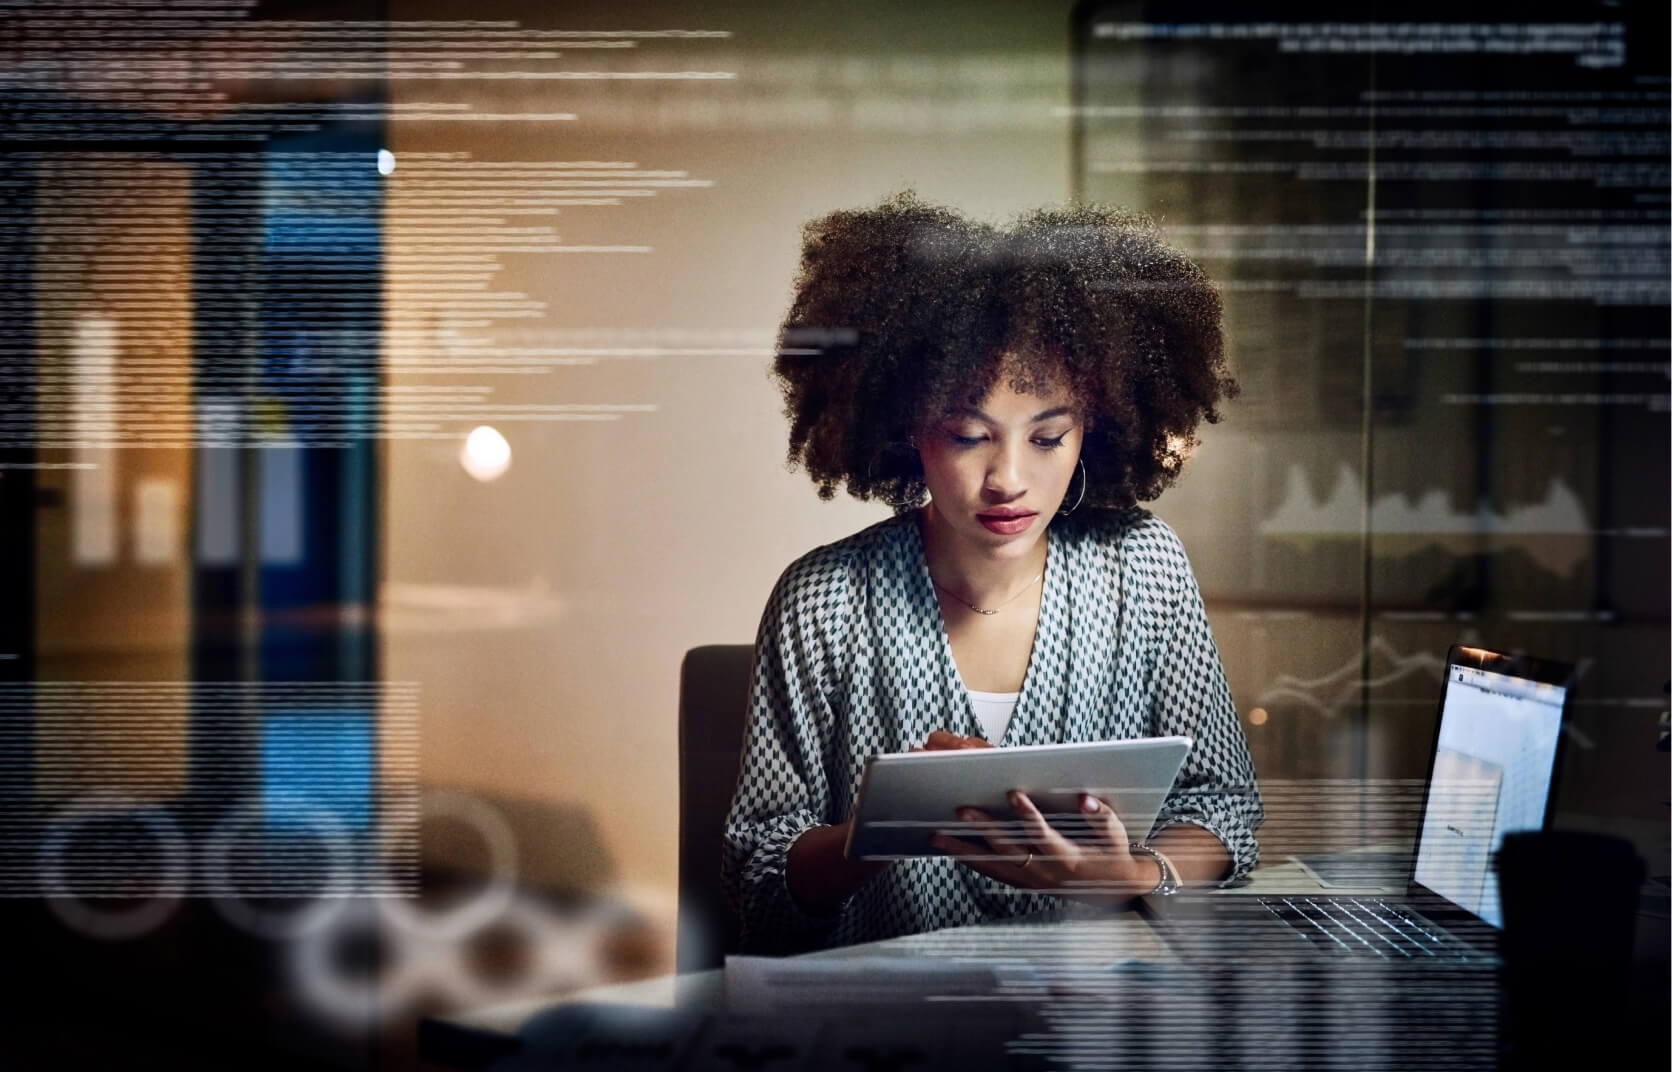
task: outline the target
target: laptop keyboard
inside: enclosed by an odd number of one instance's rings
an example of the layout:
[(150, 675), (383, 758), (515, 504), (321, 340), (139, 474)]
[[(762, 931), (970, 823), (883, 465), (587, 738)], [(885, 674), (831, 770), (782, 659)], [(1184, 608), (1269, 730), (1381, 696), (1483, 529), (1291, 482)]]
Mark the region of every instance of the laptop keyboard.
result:
[(1260, 897), (1260, 903), (1274, 915), (1312, 941), (1316, 947), (1327, 954), (1414, 961), (1436, 959), (1461, 963), (1481, 958), (1471, 948), (1398, 904), (1377, 898), (1318, 898), (1302, 896)]

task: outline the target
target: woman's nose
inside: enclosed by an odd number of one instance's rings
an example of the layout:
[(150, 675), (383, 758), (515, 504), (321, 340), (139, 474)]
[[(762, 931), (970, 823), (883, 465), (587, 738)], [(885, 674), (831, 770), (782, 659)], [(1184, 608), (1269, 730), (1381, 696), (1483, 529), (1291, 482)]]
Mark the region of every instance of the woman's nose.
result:
[(985, 481), (985, 489), (992, 496), (1007, 499), (1016, 497), (1025, 490), (1022, 472), (1022, 460), (1019, 449), (1012, 446), (1001, 446), (991, 457)]

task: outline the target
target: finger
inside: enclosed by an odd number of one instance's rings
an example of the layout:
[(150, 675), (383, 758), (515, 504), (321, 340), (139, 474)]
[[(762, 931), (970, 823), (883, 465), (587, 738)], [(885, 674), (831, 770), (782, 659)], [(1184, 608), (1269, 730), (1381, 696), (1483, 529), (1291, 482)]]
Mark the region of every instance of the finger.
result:
[(1069, 858), (1074, 852), (1073, 844), (1053, 828), (1027, 795), (1019, 790), (1012, 790), (1008, 796), (1008, 800), (1024, 832), (1036, 854), (1050, 858)]
[(1045, 880), (1039, 875), (1020, 865), (1025, 862), (1036, 868), (1038, 864), (1024, 853), (1019, 860), (1015, 852), (999, 854), (979, 845), (938, 833), (931, 840), (931, 844), (955, 859), (958, 863), (986, 876), (1013, 886), (1031, 888), (1038, 886)]
[(963, 737), (959, 735), (946, 730), (935, 730), (930, 732), (923, 746), (925, 750), (954, 750), (962, 747)]
[(959, 823), (940, 832), (977, 844), (984, 845), (990, 853), (997, 856), (1018, 855), (1031, 849), (1026, 838), (1021, 836), (1014, 822), (998, 818), (983, 810), (969, 806), (962, 806), (955, 810)]
[(1007, 853), (996, 851), (990, 846), (978, 840), (955, 837), (945, 833), (937, 833), (929, 839), (932, 846), (950, 856), (954, 856), (966, 862), (986, 864), (990, 863), (1013, 862), (1019, 854), (1012, 852)]
[(992, 743), (981, 737), (977, 736), (963, 738), (963, 742), (960, 748), (971, 749), (989, 749), (994, 747)]
[(1082, 794), (1080, 808), (1092, 832), (1110, 846), (1118, 846), (1123, 847), (1129, 844), (1130, 839), (1126, 828), (1113, 809), (1104, 801), (1089, 794)]

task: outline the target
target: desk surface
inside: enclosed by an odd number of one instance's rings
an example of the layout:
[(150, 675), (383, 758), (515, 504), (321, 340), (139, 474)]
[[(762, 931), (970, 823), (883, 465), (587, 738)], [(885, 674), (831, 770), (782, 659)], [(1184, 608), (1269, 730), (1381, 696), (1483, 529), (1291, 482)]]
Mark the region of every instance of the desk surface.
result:
[[(1130, 910), (1090, 918), (1055, 920), (1046, 929), (1031, 921), (1000, 921), (808, 953), (794, 959), (799, 962), (822, 962), (870, 958), (901, 960), (966, 957), (1008, 961), (1060, 963), (1066, 959), (1108, 964), (1134, 961), (1166, 966), (1175, 959), (1143, 914)], [(726, 1008), (726, 974), (719, 969), (676, 976), (669, 975), (511, 1003), (427, 1020), (422, 1028), (425, 1053), (439, 1063), (465, 1066), (516, 1050), (522, 1030), (535, 1018), (565, 1006), (592, 1005), (713, 1012)], [(1326, 887), (1290, 857), (1255, 870), (1244, 885), (1215, 893), (1219, 896), (1269, 895), (1275, 893), (1393, 893), (1393, 887)]]

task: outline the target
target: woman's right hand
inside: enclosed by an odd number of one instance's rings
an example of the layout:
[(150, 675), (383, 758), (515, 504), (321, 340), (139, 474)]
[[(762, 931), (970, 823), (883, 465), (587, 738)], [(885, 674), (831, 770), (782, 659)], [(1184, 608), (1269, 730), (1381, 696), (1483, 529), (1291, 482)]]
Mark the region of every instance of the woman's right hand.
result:
[[(841, 825), (812, 827), (792, 843), (788, 851), (786, 879), (791, 893), (803, 907), (817, 911), (828, 911), (888, 865), (888, 861), (849, 860), (844, 851), (853, 821), (852, 816)], [(967, 737), (945, 730), (935, 730), (913, 752), (991, 748), (991, 743), (979, 737)]]
[(852, 817), (840, 825), (815, 826), (802, 833), (788, 848), (786, 883), (791, 894), (803, 908), (819, 914), (831, 911), (872, 877), (887, 868), (889, 861), (849, 859), (844, 852), (853, 821)]

